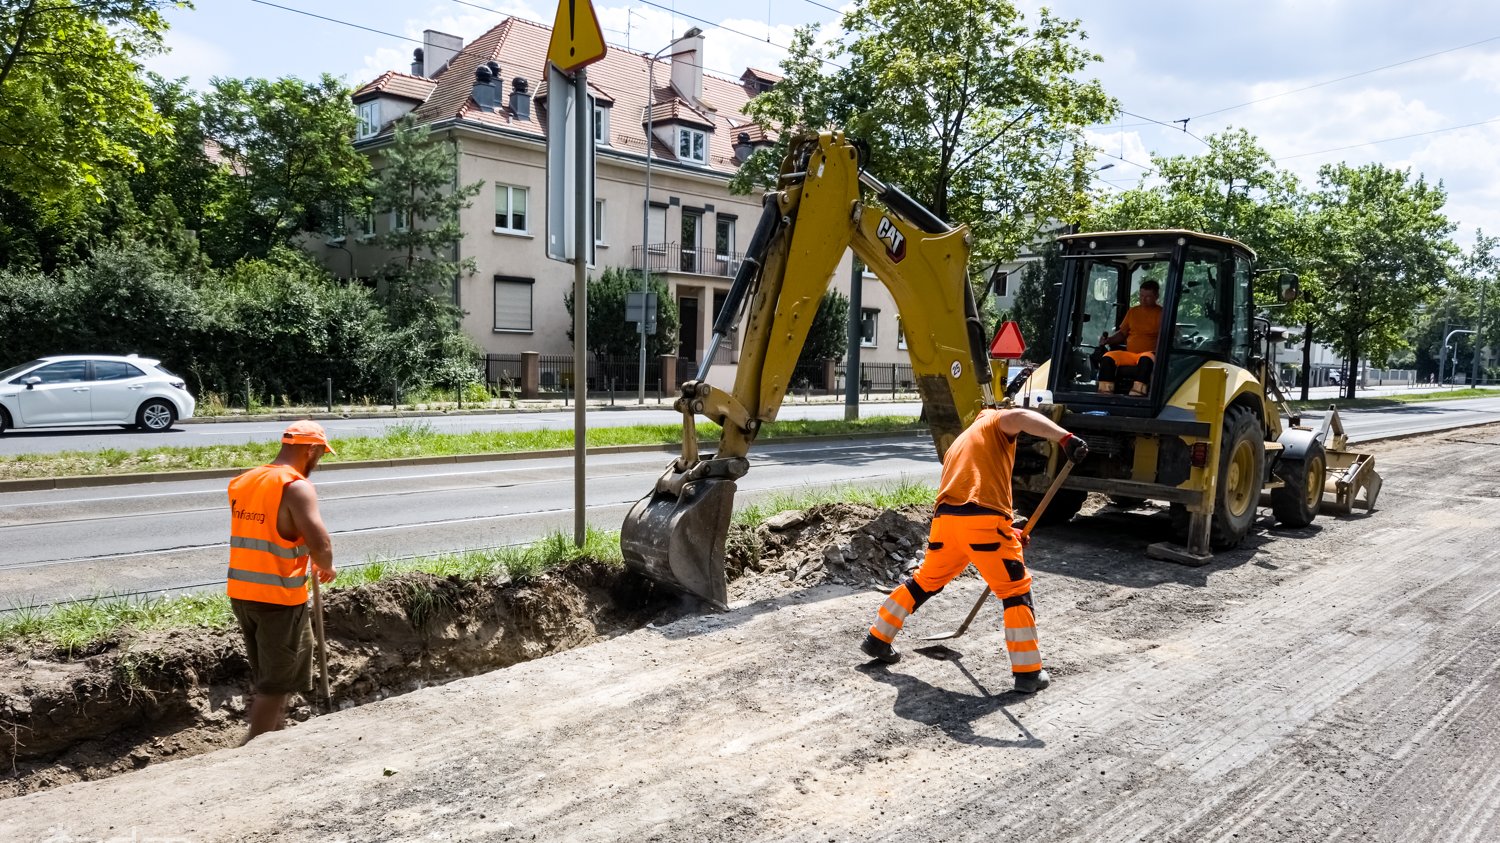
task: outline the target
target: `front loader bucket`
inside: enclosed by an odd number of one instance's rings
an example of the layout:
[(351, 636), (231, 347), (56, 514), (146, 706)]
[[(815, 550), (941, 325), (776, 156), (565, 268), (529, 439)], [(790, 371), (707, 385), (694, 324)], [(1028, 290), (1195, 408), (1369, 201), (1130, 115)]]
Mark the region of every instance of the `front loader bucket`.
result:
[(737, 486), (735, 480), (723, 478), (705, 478), (683, 484), (680, 496), (660, 489), (633, 505), (623, 524), (620, 543), (625, 562), (630, 568), (672, 588), (695, 595), (720, 609), (727, 609), (727, 582), (724, 563), (725, 548)]

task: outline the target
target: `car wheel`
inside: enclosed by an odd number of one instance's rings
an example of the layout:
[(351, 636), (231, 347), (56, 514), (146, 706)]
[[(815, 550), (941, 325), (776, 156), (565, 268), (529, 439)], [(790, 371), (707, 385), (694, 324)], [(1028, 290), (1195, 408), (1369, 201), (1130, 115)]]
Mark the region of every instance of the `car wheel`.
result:
[(138, 426), (145, 431), (159, 433), (170, 429), (176, 420), (176, 410), (170, 402), (162, 399), (153, 399), (143, 404), (138, 411), (137, 416)]
[(0, 435), (3, 435), (12, 425), (12, 423), (8, 412), (2, 407), (0, 407)]

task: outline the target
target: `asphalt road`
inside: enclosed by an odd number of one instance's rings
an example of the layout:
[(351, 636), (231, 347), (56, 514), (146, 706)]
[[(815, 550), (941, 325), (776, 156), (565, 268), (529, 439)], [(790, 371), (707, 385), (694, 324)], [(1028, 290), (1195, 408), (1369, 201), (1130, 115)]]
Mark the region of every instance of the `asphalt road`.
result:
[[(8, 550), (0, 559), (0, 608), (102, 595), (214, 586), (223, 581), (226, 557), (225, 480), (206, 480), (0, 495), (0, 545)], [(337, 564), (346, 564), (529, 542), (558, 529), (571, 535), (574, 523), (572, 457), (386, 469), (354, 469), (315, 475), (323, 515), (333, 534)], [(935, 482), (939, 468), (929, 437), (916, 435), (894, 439), (759, 446), (752, 456), (752, 471), (738, 483), (740, 505), (772, 493), (830, 486), (895, 483), (904, 477), (927, 484)], [(618, 530), (630, 506), (649, 491), (672, 457), (665, 452), (590, 456), (586, 501), (588, 523), (600, 529)]]
[[(13, 430), (0, 437), (0, 456), (73, 450), (95, 451), (104, 449), (137, 450), (166, 446), (195, 446), (274, 441), (285, 427), (286, 422), (224, 422), (179, 424), (166, 433), (154, 434), (122, 431), (116, 428), (88, 428)], [(321, 421), (334, 437), (379, 436), (394, 426), (420, 424), (439, 432), (452, 433), (501, 430), (572, 429), (574, 421), (573, 409), (441, 416), (410, 415), (402, 418), (356, 418)], [(590, 409), (587, 422), (591, 428), (651, 424), (679, 424), (681, 415), (652, 402), (640, 407), (632, 401), (612, 408)], [(785, 420), (844, 418), (843, 403), (805, 403), (790, 396), (778, 417)], [(861, 404), (861, 415), (918, 415), (922, 406), (917, 402), (890, 402), (874, 401)], [(1359, 390), (1361, 398), (1424, 391), (1425, 387), (1390, 386)], [(1340, 397), (1335, 386), (1311, 389), (1310, 397), (1335, 401)], [(1292, 390), (1292, 397), (1300, 396), (1300, 390)]]
[[(7, 551), (0, 560), (0, 610), (17, 604), (45, 603), (104, 594), (139, 593), (215, 585), (222, 580), (225, 559), (224, 480), (207, 480), (0, 494), (0, 543)], [(570, 533), (573, 527), (572, 458), (496, 460), (475, 464), (330, 471), (316, 476), (326, 520), (334, 531), (337, 559), (345, 565), (447, 551), (523, 543), (555, 530)], [(912, 437), (819, 444), (764, 444), (752, 452), (752, 471), (740, 482), (740, 505), (773, 492), (850, 484), (891, 484), (904, 478), (933, 483), (939, 469), (928, 437)], [(649, 490), (671, 457), (664, 452), (591, 456), (587, 489), (587, 521), (600, 529), (617, 530), (630, 506)], [(1500, 399), (1474, 399), (1341, 414), (1352, 441), (1500, 421)], [(1318, 424), (1319, 414), (1306, 413), (1307, 423)]]
[[(154, 434), (97, 428), (14, 430), (0, 436), (0, 457), (28, 453), (48, 453), (69, 450), (95, 451), (104, 449), (137, 450), (166, 446), (203, 446), (275, 441), (288, 424), (284, 421), (177, 424), (171, 431)], [(575, 426), (573, 409), (550, 411), (437, 416), (410, 415), (402, 418), (352, 418), (319, 421), (334, 438), (378, 436), (395, 426), (423, 425), (442, 433), (555, 429), (570, 430)], [(621, 405), (612, 409), (590, 409), (586, 420), (589, 428), (629, 426), (643, 424), (680, 424), (682, 414), (648, 404), (643, 408)], [(802, 403), (789, 398), (778, 417), (783, 420), (844, 419), (844, 405), (833, 403)], [(917, 416), (921, 410), (920, 402), (873, 402), (860, 405), (862, 416), (893, 415)]]

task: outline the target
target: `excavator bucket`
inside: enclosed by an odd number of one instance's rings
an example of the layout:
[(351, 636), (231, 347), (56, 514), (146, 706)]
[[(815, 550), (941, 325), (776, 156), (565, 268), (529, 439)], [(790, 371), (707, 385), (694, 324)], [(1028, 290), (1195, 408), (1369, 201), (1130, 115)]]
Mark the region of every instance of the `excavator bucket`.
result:
[(720, 609), (727, 609), (727, 581), (724, 562), (725, 549), (737, 486), (733, 479), (709, 477), (681, 484), (679, 494), (663, 488), (667, 483), (659, 483), (655, 492), (637, 502), (629, 512), (622, 526), (621, 547), (625, 561), (630, 568), (674, 589), (692, 594)]
[(1368, 512), (1373, 511), (1383, 481), (1376, 471), (1374, 455), (1348, 451), (1347, 439), (1336, 407), (1330, 406), (1318, 438), (1323, 441), (1327, 462), (1323, 509), (1336, 513), (1350, 513), (1357, 506)]

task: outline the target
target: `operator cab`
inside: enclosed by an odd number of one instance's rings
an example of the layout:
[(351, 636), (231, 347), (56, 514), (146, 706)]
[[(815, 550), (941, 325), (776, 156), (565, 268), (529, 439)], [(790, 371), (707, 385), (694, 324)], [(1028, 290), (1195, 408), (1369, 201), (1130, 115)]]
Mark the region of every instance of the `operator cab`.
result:
[[(1150, 231), (1085, 233), (1059, 237), (1064, 268), (1059, 312), (1065, 319), (1055, 333), (1048, 387), (1055, 401), (1080, 412), (1102, 412), (1111, 415), (1154, 417), (1194, 371), (1210, 360), (1248, 368), (1252, 352), (1252, 269), (1255, 257), (1250, 249), (1235, 240), (1183, 230)], [(1144, 306), (1126, 320), (1131, 308), (1142, 305), (1142, 286), (1150, 288), (1155, 281), (1159, 311)], [(1103, 339), (1121, 340), (1120, 333), (1133, 334), (1133, 339), (1105, 345)], [(1155, 342), (1150, 341), (1144, 328), (1156, 328)]]

